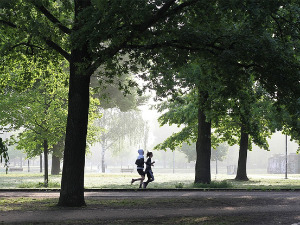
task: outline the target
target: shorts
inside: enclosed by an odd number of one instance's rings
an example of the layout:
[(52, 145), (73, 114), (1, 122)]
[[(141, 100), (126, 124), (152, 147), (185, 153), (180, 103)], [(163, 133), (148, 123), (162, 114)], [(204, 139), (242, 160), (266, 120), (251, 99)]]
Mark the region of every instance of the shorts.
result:
[(143, 169), (137, 169), (138, 174), (142, 175), (140, 176), (145, 176), (145, 171), (144, 173)]

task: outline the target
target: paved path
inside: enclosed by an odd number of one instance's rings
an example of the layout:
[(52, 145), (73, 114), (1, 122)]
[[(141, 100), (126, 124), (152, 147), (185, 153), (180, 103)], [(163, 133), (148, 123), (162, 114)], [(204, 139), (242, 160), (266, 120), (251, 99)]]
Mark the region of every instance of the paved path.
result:
[[(154, 189), (140, 190), (124, 190), (126, 189), (118, 190), (114, 189), (112, 190), (100, 190), (96, 191), (90, 190), (85, 192), (85, 197), (90, 198), (150, 198), (163, 198), (198, 197), (211, 197), (230, 198), (251, 197), (278, 198), (296, 198), (300, 200), (300, 191), (256, 191), (234, 190), (204, 190), (206, 191), (193, 189), (191, 190), (180, 189), (174, 190), (158, 190)], [(7, 197), (30, 197), (53, 198), (59, 198), (59, 191), (14, 191), (0, 191), (0, 198)]]
[[(141, 209), (133, 208), (112, 209), (108, 208), (103, 209), (89, 207), (83, 208), (66, 208), (58, 210), (32, 211), (29, 209), (26, 211), (18, 211), (0, 212), (0, 224), (27, 224), (34, 223), (43, 224), (50, 221), (54, 223), (63, 221), (72, 220), (76, 221), (93, 220), (102, 221), (114, 219), (131, 219), (138, 218), (142, 215), (150, 215), (154, 218), (195, 216), (199, 217), (206, 216), (245, 216), (249, 215), (265, 217), (270, 216), (270, 223), (266, 219), (262, 220), (263, 224), (294, 224), (300, 225), (300, 192), (274, 191), (276, 192), (259, 191), (186, 191), (183, 190), (179, 191), (109, 191), (85, 192), (86, 199), (104, 199), (149, 198), (170, 198), (183, 199), (188, 198), (208, 201), (214, 199), (222, 202), (222, 204), (217, 202), (206, 206), (196, 207), (191, 206), (180, 208), (165, 207), (161, 206), (154, 209), (149, 209), (145, 208)], [(0, 191), (0, 198), (17, 197), (54, 198), (59, 198), (59, 192), (16, 192)], [(224, 205), (223, 203), (228, 201), (233, 204)], [(260, 224), (257, 221), (253, 224)]]

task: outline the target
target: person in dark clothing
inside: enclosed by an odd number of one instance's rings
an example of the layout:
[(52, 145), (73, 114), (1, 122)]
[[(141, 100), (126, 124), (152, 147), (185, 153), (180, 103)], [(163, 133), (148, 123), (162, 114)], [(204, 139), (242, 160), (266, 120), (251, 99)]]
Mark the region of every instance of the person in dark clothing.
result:
[(148, 180), (145, 182), (143, 182), (143, 188), (146, 188), (149, 183), (153, 181), (154, 181), (154, 177), (153, 172), (151, 167), (154, 166), (155, 161), (151, 162), (151, 158), (153, 157), (153, 153), (151, 152), (147, 152), (147, 158), (148, 158), (145, 164), (146, 164), (145, 174), (147, 174), (147, 176)]
[(139, 154), (135, 163), (137, 166), (137, 170), (138, 174), (142, 177), (136, 179), (132, 179), (131, 182), (132, 185), (135, 181), (140, 181), (140, 185), (139, 188), (142, 188), (142, 185), (145, 178), (144, 165), (144, 151), (141, 149), (139, 149), (138, 152)]

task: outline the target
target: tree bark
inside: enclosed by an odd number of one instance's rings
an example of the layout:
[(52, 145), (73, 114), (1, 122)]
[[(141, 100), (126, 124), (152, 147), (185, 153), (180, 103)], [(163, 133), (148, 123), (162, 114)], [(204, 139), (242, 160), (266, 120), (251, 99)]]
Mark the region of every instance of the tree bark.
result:
[(44, 186), (47, 187), (48, 187), (48, 141), (46, 140), (45, 139), (43, 143), (44, 153)]
[[(89, 104), (89, 93), (90, 75), (86, 74), (90, 65), (88, 62), (92, 62), (91, 58), (88, 51), (88, 43), (86, 39), (86, 42), (81, 44), (81, 46), (73, 49), (70, 55), (70, 69), (69, 90), (68, 115), (66, 133), (64, 155), (64, 160), (61, 184), (60, 198), (58, 204), (60, 206), (80, 207), (85, 205), (84, 194), (84, 171), (85, 163), (86, 141), (88, 120)], [(90, 6), (91, 4), (90, 0), (81, 1), (77, 0), (75, 2), (75, 25), (73, 30), (79, 30), (80, 26), (84, 26), (85, 20), (78, 20), (78, 14), (83, 10)], [(79, 46), (75, 42), (73, 46)]]
[(42, 154), (40, 154), (40, 173), (42, 173), (43, 165), (43, 161)]
[(63, 169), (62, 176), (60, 197), (59, 201), (59, 205), (64, 206), (85, 206), (84, 195), (84, 172), (85, 160), (86, 140), (88, 120), (89, 98), (89, 83), (90, 77), (74, 74), (73, 67), (70, 77), (69, 103), (68, 110), (68, 118), (67, 123), (65, 144)]
[(210, 183), (211, 181), (210, 161), (211, 157), (211, 122), (206, 122), (206, 117), (202, 109), (201, 105), (203, 105), (207, 103), (208, 95), (207, 93), (200, 93), (200, 103), (198, 107), (198, 136), (196, 144), (196, 152), (197, 154), (195, 170), (195, 179), (194, 183)]
[(85, 206), (84, 195), (84, 172), (85, 160), (86, 140), (88, 120), (89, 98), (89, 76), (83, 76), (77, 75), (72, 71), (70, 79), (69, 102), (65, 144), (63, 169), (62, 176), (60, 197), (59, 201), (59, 205), (64, 206)]
[(237, 174), (235, 178), (235, 180), (239, 180), (248, 181), (246, 166), (247, 162), (248, 143), (249, 139), (249, 134), (246, 132), (245, 127), (243, 124), (241, 127), (241, 133), (240, 146), (238, 163)]
[(58, 175), (60, 172), (60, 159), (59, 157), (55, 155), (55, 151), (53, 148), (52, 160), (51, 175)]

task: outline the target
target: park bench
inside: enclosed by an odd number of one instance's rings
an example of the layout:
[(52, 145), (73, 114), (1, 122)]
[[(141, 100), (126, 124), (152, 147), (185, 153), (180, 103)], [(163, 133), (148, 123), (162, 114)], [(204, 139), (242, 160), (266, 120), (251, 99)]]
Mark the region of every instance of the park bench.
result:
[(9, 171), (23, 171), (23, 168), (19, 167), (11, 167), (10, 166)]
[(130, 167), (126, 168), (121, 168), (121, 172), (123, 173), (124, 172), (128, 172), (132, 173), (134, 169), (132, 168), (128, 168)]

